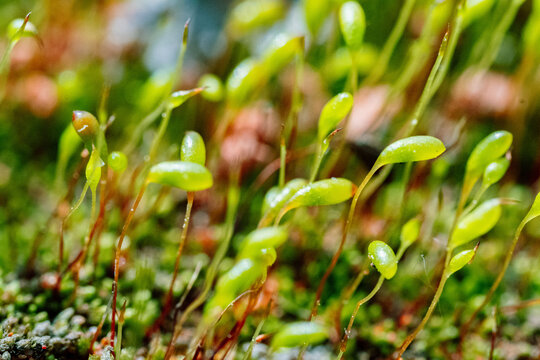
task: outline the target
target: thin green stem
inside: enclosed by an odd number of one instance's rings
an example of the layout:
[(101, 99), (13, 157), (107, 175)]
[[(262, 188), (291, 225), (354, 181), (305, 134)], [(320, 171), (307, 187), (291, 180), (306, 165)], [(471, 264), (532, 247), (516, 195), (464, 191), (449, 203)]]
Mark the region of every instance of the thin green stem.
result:
[[(145, 129), (152, 124), (160, 113), (169, 111), (169, 116), (172, 109), (168, 109), (168, 99), (173, 89), (175, 84), (181, 76), (187, 44), (189, 25), (189, 19), (185, 24), (182, 42), (175, 67), (165, 87), (163, 98), (155, 109), (149, 114), (137, 125), (129, 142), (125, 148), (124, 152), (128, 153), (132, 151), (141, 137)], [(160, 136), (158, 140), (154, 139), (152, 146), (152, 148), (157, 148), (161, 139)], [(161, 130), (162, 126), (160, 126), (160, 130), (158, 130), (158, 134), (165, 131)], [(153, 159), (152, 155), (149, 159)], [(152, 154), (152, 149), (150, 153)]]
[(129, 143), (125, 146), (124, 151), (127, 154), (131, 153), (135, 147), (137, 143), (142, 136), (143, 132), (147, 129), (163, 111), (167, 102), (166, 100), (160, 102), (156, 108), (142, 119), (138, 124), (134, 131)]
[(485, 51), (479, 63), (480, 67), (484, 69), (489, 69), (494, 61), (497, 55), (504, 36), (512, 23), (521, 5), (523, 4), (524, 0), (511, 0), (507, 10), (503, 14), (502, 18), (495, 24), (495, 29), (492, 30), (491, 38), (489, 44), (489, 46), (485, 47)]
[(341, 306), (339, 307), (341, 308), (345, 307), (344, 306), (350, 299), (360, 284), (367, 273), (367, 271), (363, 270), (361, 270), (357, 275), (352, 284), (347, 290), (344, 295), (340, 301)]
[(155, 159), (161, 141), (167, 129), (173, 107), (169, 105), (165, 107), (165, 110), (162, 115), (162, 120), (159, 127), (156, 135), (153, 140), (149, 153), (148, 164), (152, 164)]
[(416, 106), (410, 121), (411, 123), (415, 122), (412, 126), (413, 130), (416, 127), (420, 118), (423, 114), (429, 102), (433, 96), (437, 89), (433, 86), (439, 70), (447, 49), (448, 39), (448, 32), (444, 37), (441, 44), (437, 57), (426, 82), (426, 84), (423, 90), (420, 98)]
[(114, 349), (115, 355), (115, 357), (120, 357), (121, 355), (121, 346), (123, 330), (125, 312), (126, 310), (126, 301), (125, 299), (122, 308), (120, 312), (118, 324), (118, 331), (117, 342)]
[[(450, 39), (446, 35), (441, 44), (438, 55), (432, 68), (423, 90), (421, 96), (409, 121), (404, 126), (400, 132), (406, 137), (414, 133), (423, 114), (427, 106), (435, 93), (438, 89), (447, 71), (456, 44), (460, 34), (460, 27), (454, 27), (455, 30), (450, 34)], [(382, 170), (380, 174), (376, 177), (370, 187), (367, 188), (362, 200), (373, 193), (384, 181), (390, 173), (392, 165), (390, 165)], [(402, 90), (401, 85), (395, 85), (393, 92), (394, 94), (398, 93)], [(449, 42), (452, 45), (448, 46)]]
[(6, 85), (9, 68), (9, 64), (10, 56), (14, 47), (20, 38), (23, 34), (27, 24), (29, 20), (30, 12), (25, 17), (21, 26), (13, 36), (9, 40), (8, 44), (0, 62), (0, 101), (3, 100), (5, 93), (6, 89)]
[(317, 174), (324, 156), (324, 152), (321, 144), (318, 144), (317, 151), (314, 160), (309, 182), (311, 183), (311, 182), (315, 181)]
[(286, 158), (287, 150), (286, 146), (285, 139), (284, 137), (281, 138), (280, 147), (280, 160), (279, 181), (279, 188), (283, 188), (285, 184), (286, 164)]
[(86, 181), (80, 196), (75, 205), (71, 208), (69, 212), (66, 216), (62, 221), (61, 225), (59, 241), (59, 258), (57, 272), (57, 277), (55, 287), (55, 291), (58, 292), (60, 291), (62, 276), (62, 269), (64, 254), (64, 232), (67, 221), (75, 211), (79, 208), (82, 203), (89, 188), (89, 183)]
[(471, 201), (463, 211), (461, 215), (461, 218), (469, 213), (475, 208), (479, 201), (482, 196), (489, 187), (487, 186), (482, 185), (482, 186), (476, 193), (474, 197)]
[(431, 90), (430, 98), (433, 97), (434, 93), (438, 90), (442, 82), (446, 76), (456, 48), (458, 40), (461, 35), (463, 28), (462, 4), (460, 4), (456, 10), (456, 14), (453, 21), (451, 31), (446, 50), (445, 48), (444, 58), (433, 84)]
[(390, 34), (385, 43), (377, 61), (377, 65), (373, 69), (364, 82), (370, 85), (376, 83), (385, 73), (392, 55), (396, 46), (404, 31), (416, 0), (406, 0), (405, 4), (401, 8), (398, 18)]
[(365, 303), (369, 301), (380, 289), (385, 279), (381, 274), (377, 283), (371, 292), (366, 296), (357, 302), (355, 309), (352, 314), (347, 328), (341, 342), (340, 347), (340, 351), (337, 357), (337, 360), (340, 360), (345, 352), (348, 340), (349, 339), (353, 324), (360, 307)]

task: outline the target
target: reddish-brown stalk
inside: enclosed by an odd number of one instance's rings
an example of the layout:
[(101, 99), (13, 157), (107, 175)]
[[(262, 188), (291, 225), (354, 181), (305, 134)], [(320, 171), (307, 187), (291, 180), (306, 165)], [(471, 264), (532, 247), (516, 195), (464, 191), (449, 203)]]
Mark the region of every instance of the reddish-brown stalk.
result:
[(173, 294), (174, 284), (176, 280), (179, 268), (181, 256), (186, 242), (188, 229), (190, 220), (194, 197), (194, 192), (187, 192), (187, 201), (186, 212), (184, 218), (183, 227), (180, 239), (177, 255), (175, 262), (173, 274), (169, 288), (164, 301), (163, 309), (160, 316), (154, 323), (152, 327), (146, 332), (146, 336), (149, 337), (156, 331), (160, 328), (161, 324), (164, 322), (170, 311), (172, 307)]
[(119, 270), (120, 258), (123, 241), (124, 239), (135, 212), (141, 200), (146, 188), (148, 184), (145, 180), (130, 210), (125, 222), (121, 233), (119, 237), (115, 252), (114, 267), (114, 278), (112, 286), (112, 292), (113, 296), (112, 303), (111, 326), (110, 346), (114, 347), (115, 334), (116, 316), (117, 290), (118, 286)]
[(240, 333), (245, 323), (248, 316), (251, 312), (258, 298), (260, 292), (260, 288), (256, 293), (251, 293), (249, 297), (247, 306), (240, 320), (236, 322), (236, 323), (229, 333), (220, 343), (213, 352), (210, 360), (213, 360), (219, 352), (220, 350), (224, 349), (224, 353), (220, 358), (226, 358), (232, 344), (234, 344)]

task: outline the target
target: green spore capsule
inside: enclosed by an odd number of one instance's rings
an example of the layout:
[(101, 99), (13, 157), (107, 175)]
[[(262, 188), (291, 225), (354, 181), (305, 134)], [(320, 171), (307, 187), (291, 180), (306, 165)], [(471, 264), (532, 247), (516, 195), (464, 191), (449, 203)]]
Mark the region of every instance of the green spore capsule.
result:
[(22, 18), (13, 19), (9, 24), (7, 28), (7, 37), (11, 42), (15, 42), (24, 37), (37, 37), (38, 35), (37, 29), (34, 24), (26, 20)]
[(234, 105), (238, 106), (247, 100), (259, 83), (262, 83), (266, 76), (263, 68), (254, 58), (247, 58), (237, 65), (233, 70), (227, 80), (226, 85), (227, 99)]
[(219, 294), (224, 293), (228, 294), (233, 298), (237, 296), (244, 291), (250, 288), (255, 282), (266, 274), (267, 265), (261, 262), (260, 258), (252, 259), (254, 258), (243, 258), (236, 263), (230, 270), (220, 277), (216, 285), (216, 293)]
[(270, 205), (276, 198), (280, 193), (282, 189), (278, 186), (274, 186), (267, 191), (264, 198), (262, 207), (261, 208), (261, 214), (263, 217), (265, 213), (270, 209)]
[(328, 17), (332, 6), (332, 1), (328, 0), (303, 0), (303, 7), (306, 24), (310, 32), (315, 35), (317, 33), (327, 17)]
[(347, 1), (341, 5), (339, 12), (339, 18), (340, 28), (347, 47), (352, 50), (357, 50), (362, 46), (366, 25), (365, 14), (360, 4), (355, 1)]
[(100, 129), (99, 124), (95, 116), (88, 112), (80, 110), (77, 110), (72, 112), (72, 123), (73, 127), (77, 133), (86, 144), (90, 144), (97, 139)]
[(465, 5), (463, 9), (463, 13), (464, 25), (466, 26), (479, 19), (488, 13), (494, 4), (494, 0), (467, 0)]
[(411, 245), (418, 239), (420, 231), (421, 226), (421, 222), (418, 218), (414, 218), (410, 220), (402, 227), (400, 237), (401, 245), (405, 250)]
[(397, 270), (397, 259), (395, 254), (391, 247), (385, 243), (381, 241), (374, 241), (369, 244), (368, 250), (368, 255), (371, 260), (379, 272), (387, 279), (391, 279), (395, 274)]
[(57, 174), (57, 181), (60, 181), (60, 177), (63, 176), (67, 166), (69, 160), (81, 145), (81, 139), (78, 135), (73, 126), (69, 124), (62, 133), (59, 140), (58, 149)]
[(506, 131), (497, 131), (490, 134), (479, 143), (476, 146), (471, 153), (466, 165), (466, 176), (473, 177), (480, 176), (483, 172), (488, 164), (498, 159), (507, 152), (511, 145), (513, 138), (512, 134)]
[(268, 51), (264, 55), (262, 61), (263, 65), (267, 70), (270, 75), (275, 75), (284, 67), (293, 60), (295, 56), (303, 50), (303, 37), (293, 37), (287, 34), (281, 33), (275, 37)]
[(210, 188), (213, 184), (213, 180), (212, 175), (207, 168), (197, 163), (182, 161), (169, 161), (159, 163), (151, 167), (147, 180), (149, 182), (172, 186), (188, 191), (200, 191)]
[(444, 26), (448, 25), (448, 21), (451, 14), (453, 5), (451, 0), (445, 0), (441, 1), (435, 1), (425, 23), (423, 32), (424, 31), (428, 34), (437, 34), (441, 32)]
[(247, 235), (243, 241), (241, 246), (240, 257), (246, 257), (251, 256), (250, 254), (256, 252), (260, 249), (267, 248), (275, 248), (280, 246), (287, 240), (288, 236), (288, 232), (282, 227), (267, 227), (253, 231)]
[(220, 79), (216, 75), (210, 74), (204, 74), (200, 79), (198, 83), (198, 87), (203, 88), (201, 95), (205, 99), (209, 101), (215, 102), (219, 102), (223, 99), (224, 93), (223, 85)]
[(285, 212), (298, 207), (307, 206), (320, 206), (337, 204), (345, 201), (351, 198), (354, 193), (356, 186), (349, 180), (342, 178), (332, 178), (318, 181), (304, 186), (294, 194), (286, 204), (284, 210), (281, 215)]
[(128, 162), (126, 155), (122, 152), (118, 151), (114, 151), (109, 154), (108, 161), (109, 166), (116, 172), (121, 173), (127, 168)]
[(447, 277), (451, 276), (452, 274), (461, 269), (466, 265), (473, 259), (476, 252), (476, 250), (472, 249), (474, 250), (467, 250), (460, 252), (454, 256), (452, 258), (449, 263), (447, 273)]
[(529, 17), (524, 29), (522, 38), (524, 45), (525, 53), (530, 54), (532, 57), (537, 59), (540, 58), (540, 47), (537, 45), (540, 44), (540, 5), (538, 1), (534, 1), (533, 4), (533, 9), (532, 13)]
[(484, 202), (471, 212), (462, 218), (458, 223), (452, 235), (449, 245), (452, 248), (462, 245), (489, 232), (496, 224), (501, 216), (502, 208), (500, 199), (491, 199)]
[(321, 144), (327, 136), (335, 129), (339, 122), (343, 120), (350, 111), (353, 105), (353, 98), (351, 94), (347, 92), (337, 94), (326, 103), (321, 112), (318, 125), (318, 140)]
[(529, 222), (533, 219), (539, 216), (540, 216), (540, 192), (535, 198), (535, 199), (529, 210), (529, 211), (524, 218), (522, 222), (524, 225)]
[(260, 27), (269, 25), (282, 17), (286, 8), (281, 0), (247, 0), (237, 4), (232, 11), (229, 20), (229, 28), (237, 37)]
[(239, 259), (245, 258), (249, 258), (262, 263), (267, 266), (271, 266), (275, 261), (277, 257), (277, 251), (272, 247), (267, 247), (265, 248), (250, 248), (247, 252), (243, 252), (239, 255)]
[[(341, 47), (334, 52), (331, 56), (327, 57), (322, 67), (322, 74), (328, 82), (332, 83), (345, 78), (349, 74), (352, 69), (353, 63), (350, 50), (345, 47)], [(355, 69), (359, 75), (366, 75), (376, 66), (379, 54), (377, 49), (373, 46), (365, 43), (361, 48), (353, 53)]]
[(178, 107), (192, 97), (202, 92), (204, 90), (201, 88), (196, 88), (194, 89), (177, 91), (172, 93), (169, 98), (169, 106), (174, 109), (174, 108)]
[(303, 187), (308, 184), (307, 180), (298, 178), (297, 179), (293, 179), (286, 183), (282, 189), (277, 188), (275, 194), (268, 194), (265, 198), (265, 202), (268, 202), (260, 226), (266, 225), (276, 216), (277, 216), (287, 202), (295, 194)]
[(271, 348), (274, 350), (281, 348), (285, 348), (296, 347), (306, 345), (312, 345), (320, 343), (327, 339), (329, 330), (326, 326), (313, 322), (309, 322), (296, 322), (288, 324), (282, 327), (280, 331), (274, 335), (271, 344)]
[(483, 174), (483, 178), (482, 182), (484, 187), (488, 187), (496, 183), (503, 177), (507, 170), (510, 164), (510, 162), (507, 158), (503, 157), (488, 164), (485, 169)]
[(380, 167), (388, 164), (423, 161), (428, 160), (438, 157), (446, 150), (444, 144), (437, 138), (429, 136), (412, 136), (397, 141), (387, 146), (380, 154), (376, 162), (375, 167)]
[(196, 163), (204, 166), (206, 161), (206, 153), (205, 144), (203, 139), (197, 132), (193, 131), (187, 131), (183, 139), (181, 147), (181, 160), (183, 161)]
[(152, 74), (139, 89), (139, 94), (136, 101), (137, 105), (143, 110), (147, 111), (158, 104), (164, 97), (169, 90), (168, 86), (172, 75), (172, 69), (159, 69)]

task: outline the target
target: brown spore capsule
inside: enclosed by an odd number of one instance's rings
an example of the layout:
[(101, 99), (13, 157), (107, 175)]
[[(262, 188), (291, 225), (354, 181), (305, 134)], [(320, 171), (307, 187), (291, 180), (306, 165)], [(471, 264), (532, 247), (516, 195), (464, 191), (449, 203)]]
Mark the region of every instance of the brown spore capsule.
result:
[(99, 130), (99, 124), (95, 116), (88, 112), (80, 110), (75, 110), (77, 111), (73, 111), (72, 120), (72, 124), (75, 130), (85, 143), (92, 142), (97, 137)]

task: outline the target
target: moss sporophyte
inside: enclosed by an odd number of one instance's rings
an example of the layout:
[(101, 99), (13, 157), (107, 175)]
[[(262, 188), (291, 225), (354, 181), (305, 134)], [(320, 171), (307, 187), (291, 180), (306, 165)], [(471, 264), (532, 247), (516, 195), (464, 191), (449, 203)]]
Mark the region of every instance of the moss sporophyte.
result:
[[(175, 8), (170, 4), (149, 4), (142, 10), (128, 2), (62, 8), (52, 1), (38, 2), (31, 17), (6, 19), (0, 73), (0, 235), (0, 358), (124, 360), (142, 357), (151, 360), (269, 359), (438, 358), (512, 358), (519, 347), (521, 357), (534, 358), (536, 326), (531, 319), (538, 275), (534, 265), (540, 201), (537, 191), (538, 95), (540, 0), (410, 0), (373, 3), (355, 0), (243, 0), (215, 5), (187, 0)], [(8, 0), (0, 8), (7, 14), (21, 7)], [(195, 4), (193, 18), (177, 22)], [(174, 27), (183, 33), (168, 37)]]

